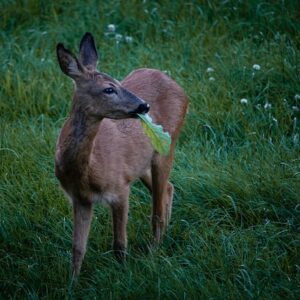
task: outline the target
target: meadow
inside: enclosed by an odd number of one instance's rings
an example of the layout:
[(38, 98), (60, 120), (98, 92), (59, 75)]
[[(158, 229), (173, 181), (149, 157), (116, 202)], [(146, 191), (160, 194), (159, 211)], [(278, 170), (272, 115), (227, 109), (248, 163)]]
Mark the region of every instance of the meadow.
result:
[(300, 299), (300, 34), (300, 1), (295, 1), (104, 1), (88, 0), (84, 1), (2, 0), (0, 4), (0, 219), (0, 299), (62, 299), (70, 296), (67, 289), (70, 273), (72, 227), (72, 211), (54, 175), (54, 155), (57, 136), (70, 108), (73, 84), (61, 71), (57, 62), (55, 50), (57, 42), (64, 42), (65, 46), (77, 54), (80, 39), (86, 31), (93, 32), (100, 55), (99, 69), (120, 80), (134, 69), (141, 67), (157, 68), (166, 72), (182, 86), (190, 100), (189, 112), (177, 146), (171, 179), (176, 189), (171, 222), (162, 245), (157, 249), (151, 247), (151, 197), (141, 183), (136, 182), (132, 187), (128, 228), (128, 258), (123, 266), (116, 261), (111, 250), (112, 236), (110, 211), (104, 206), (96, 206), (86, 255), (79, 280), (71, 295), (75, 299)]

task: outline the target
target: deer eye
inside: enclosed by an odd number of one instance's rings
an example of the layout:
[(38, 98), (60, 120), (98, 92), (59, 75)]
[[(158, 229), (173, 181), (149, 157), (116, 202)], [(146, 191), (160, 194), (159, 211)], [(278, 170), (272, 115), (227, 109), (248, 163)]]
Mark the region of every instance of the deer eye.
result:
[(112, 88), (106, 88), (102, 91), (106, 94), (110, 94), (115, 93), (114, 89)]

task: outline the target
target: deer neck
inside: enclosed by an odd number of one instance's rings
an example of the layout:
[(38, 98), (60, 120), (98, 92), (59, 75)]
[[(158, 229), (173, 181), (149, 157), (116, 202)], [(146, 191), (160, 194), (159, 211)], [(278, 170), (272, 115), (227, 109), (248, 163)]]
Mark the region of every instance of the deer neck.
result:
[(75, 176), (79, 179), (86, 175), (91, 152), (93, 147), (93, 142), (98, 131), (99, 126), (102, 119), (91, 117), (87, 115), (85, 111), (79, 108), (74, 107), (68, 121), (69, 132), (64, 142), (64, 145), (62, 153), (63, 168), (65, 172), (72, 176)]

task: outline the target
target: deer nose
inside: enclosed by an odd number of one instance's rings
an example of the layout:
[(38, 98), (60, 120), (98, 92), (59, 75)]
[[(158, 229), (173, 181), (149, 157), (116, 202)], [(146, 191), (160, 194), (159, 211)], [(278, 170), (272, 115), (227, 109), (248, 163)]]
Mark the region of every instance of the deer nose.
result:
[(147, 103), (144, 103), (140, 104), (135, 112), (135, 113), (140, 114), (138, 113), (142, 114), (145, 114), (149, 111), (150, 107), (151, 106)]

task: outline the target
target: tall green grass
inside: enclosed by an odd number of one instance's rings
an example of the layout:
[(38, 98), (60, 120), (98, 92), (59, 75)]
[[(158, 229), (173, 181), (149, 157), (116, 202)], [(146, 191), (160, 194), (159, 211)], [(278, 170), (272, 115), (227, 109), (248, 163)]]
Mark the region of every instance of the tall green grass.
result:
[[(150, 223), (151, 206), (149, 194), (139, 182), (132, 187), (128, 231), (129, 246), (127, 262), (123, 265), (117, 264), (111, 252), (111, 216), (106, 208), (97, 206), (80, 279), (73, 293), (73, 298), (96, 299), (296, 299), (300, 297), (299, 273), (300, 183), (300, 147), (299, 134), (300, 100), (300, 1), (78, 1), (63, 1), (5, 0), (0, 2), (0, 73), (0, 297), (4, 299), (58, 299), (67, 297), (71, 254), (72, 217), (71, 208), (58, 186), (53, 170), (53, 160), (57, 136), (70, 107), (73, 83), (61, 73), (56, 60), (55, 47), (58, 42), (64, 42), (69, 49), (77, 52), (80, 39), (87, 30), (94, 34), (100, 54), (99, 69), (121, 80), (134, 68), (149, 67), (164, 70), (184, 88), (190, 100), (190, 109), (178, 144), (172, 177), (175, 188), (175, 198), (171, 224), (160, 249), (150, 247), (151, 236)], [(116, 26), (116, 33), (108, 32), (108, 23)], [(117, 42), (115, 34), (122, 35), (121, 40)], [(254, 70), (253, 64), (259, 64), (260, 70)], [(132, 42), (126, 42), (126, 36), (132, 37)]]

